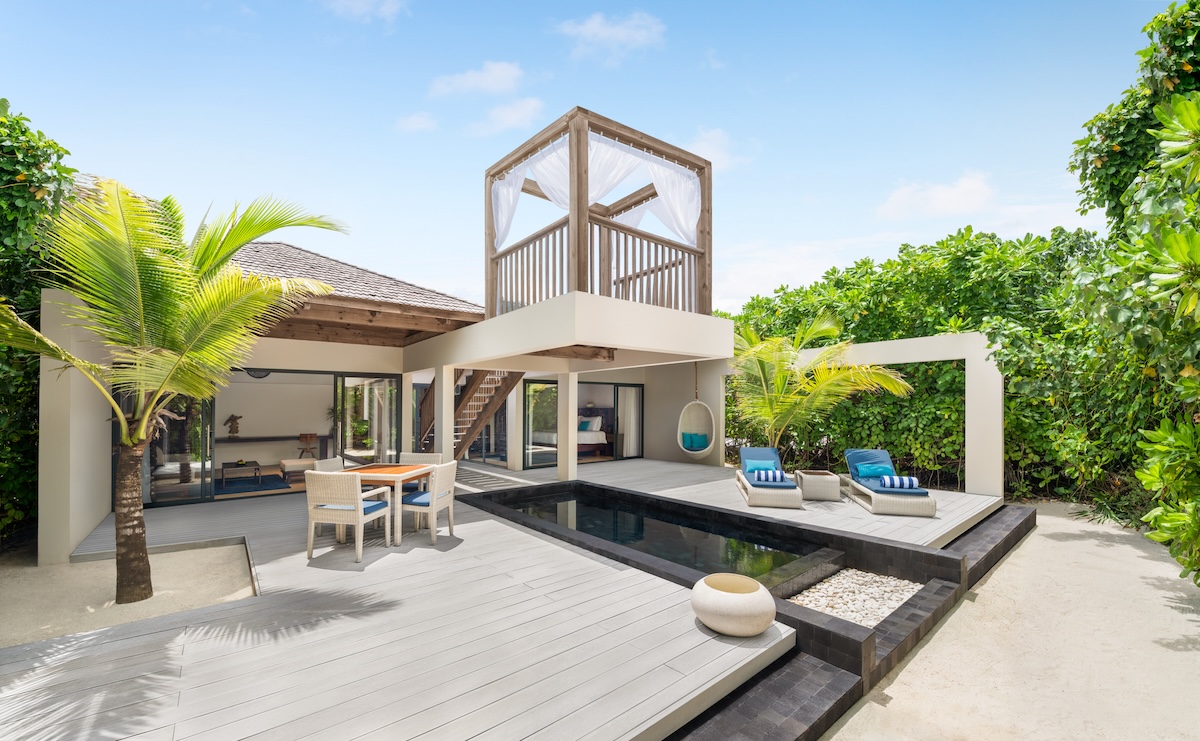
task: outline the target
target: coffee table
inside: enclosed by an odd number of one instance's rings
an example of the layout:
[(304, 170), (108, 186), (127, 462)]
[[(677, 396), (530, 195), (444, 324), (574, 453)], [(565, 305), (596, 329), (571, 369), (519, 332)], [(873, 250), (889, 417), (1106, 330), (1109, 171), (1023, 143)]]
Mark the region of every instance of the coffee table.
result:
[(262, 481), (260, 462), (254, 461), (246, 461), (242, 465), (235, 462), (226, 462), (221, 464), (221, 475), (220, 486), (224, 487), (228, 478), (247, 478), (252, 477), (256, 478), (256, 484), (261, 485)]

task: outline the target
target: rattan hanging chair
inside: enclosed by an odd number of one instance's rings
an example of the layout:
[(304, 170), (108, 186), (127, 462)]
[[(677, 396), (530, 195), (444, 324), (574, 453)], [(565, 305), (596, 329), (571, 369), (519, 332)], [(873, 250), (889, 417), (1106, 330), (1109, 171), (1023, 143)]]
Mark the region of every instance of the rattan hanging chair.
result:
[[(684, 406), (679, 418), (677, 433), (677, 443), (682, 451), (689, 456), (696, 459), (700, 459), (709, 455), (716, 443), (715, 436), (716, 427), (713, 413), (710, 407), (698, 399), (698, 364), (696, 370), (696, 378), (695, 399)], [(706, 436), (707, 446), (701, 449), (684, 445), (685, 434)]]

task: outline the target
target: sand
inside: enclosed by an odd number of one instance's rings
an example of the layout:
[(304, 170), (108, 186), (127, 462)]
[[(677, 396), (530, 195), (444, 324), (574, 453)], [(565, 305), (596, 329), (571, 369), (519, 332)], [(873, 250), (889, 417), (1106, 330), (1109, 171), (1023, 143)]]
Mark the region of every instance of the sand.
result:
[(31, 549), (6, 554), (0, 558), (0, 648), (59, 636), (88, 631), (141, 619), (158, 616), (253, 596), (251, 576), (244, 545), (232, 545), (154, 554), (150, 556), (155, 595), (150, 599), (127, 605), (115, 605), (115, 561), (108, 560), (38, 567)]
[(1179, 568), (1164, 548), (1129, 529), (1072, 518), (1067, 504), (1038, 505), (1038, 527), (968, 595), (902, 664), (853, 707), (824, 738), (845, 741), (856, 739), (1170, 739), (1197, 738), (1193, 706), (1200, 681), (1200, 588), (1178, 577)]

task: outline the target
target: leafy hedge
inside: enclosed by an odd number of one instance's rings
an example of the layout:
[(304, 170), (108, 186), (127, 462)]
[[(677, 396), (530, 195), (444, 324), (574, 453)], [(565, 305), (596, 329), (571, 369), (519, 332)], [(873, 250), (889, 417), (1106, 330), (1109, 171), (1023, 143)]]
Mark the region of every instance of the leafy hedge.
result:
[[(953, 332), (984, 331), (999, 339), (1002, 333), (1058, 334), (1064, 330), (1061, 282), (1070, 265), (1093, 258), (1100, 246), (1092, 233), (1056, 229), (1049, 238), (1027, 236), (1019, 240), (1002, 240), (993, 234), (977, 233), (968, 227), (930, 246), (902, 246), (897, 258), (880, 263), (863, 259), (847, 270), (832, 269), (819, 281), (805, 288), (777, 290), (773, 297), (753, 297), (735, 319), (767, 335), (788, 335), (797, 324), (825, 311), (844, 322), (844, 336), (862, 343)], [(799, 464), (841, 468), (840, 452), (848, 447), (887, 448), (934, 486), (960, 487), (963, 468), (965, 374), (959, 362), (942, 362), (899, 367), (915, 389), (911, 397), (861, 396), (837, 408), (822, 427), (803, 440), (791, 439), (787, 450)], [(1006, 407), (1006, 449), (1009, 490), (1019, 494), (1047, 493), (1072, 494), (1081, 486), (1067, 450), (1060, 444), (1053, 404), (1017, 372), (1026, 355), (1004, 350), (997, 359), (1010, 378)], [(756, 442), (755, 435), (728, 406), (731, 436)], [(1120, 442), (1127, 454), (1116, 468), (1124, 473), (1130, 469), (1136, 434)], [(1047, 369), (1041, 367), (1028, 371), (1039, 374)]]
[[(20, 314), (36, 326), (41, 300), (37, 274), (43, 259), (38, 239), (48, 219), (68, 194), (73, 170), (62, 163), (69, 152), (40, 131), (30, 128), (28, 119), (18, 114), (10, 114), (8, 101), (0, 98), (0, 297), (13, 305)], [(0, 345), (0, 540), (31, 522), (36, 513), (38, 442), (38, 357)]]

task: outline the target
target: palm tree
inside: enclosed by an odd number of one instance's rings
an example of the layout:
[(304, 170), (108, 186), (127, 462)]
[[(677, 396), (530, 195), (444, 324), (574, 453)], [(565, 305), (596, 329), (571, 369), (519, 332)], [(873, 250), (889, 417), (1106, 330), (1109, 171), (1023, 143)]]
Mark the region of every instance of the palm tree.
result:
[(837, 405), (858, 392), (888, 392), (898, 396), (906, 396), (913, 390), (896, 371), (879, 366), (846, 364), (845, 355), (851, 343), (846, 341), (823, 347), (813, 353), (801, 352), (817, 340), (836, 338), (841, 332), (841, 325), (829, 315), (820, 315), (808, 324), (798, 326), (793, 337), (760, 337), (755, 330), (747, 326), (739, 327), (735, 337), (734, 377), (733, 382), (737, 408), (740, 413), (762, 427), (771, 446), (777, 448), (785, 432), (803, 429), (823, 419)]
[(116, 602), (137, 602), (153, 595), (142, 507), (141, 465), (145, 448), (170, 412), (167, 407), (177, 397), (208, 399), (229, 380), (230, 369), (245, 362), (259, 336), (311, 297), (332, 292), (332, 287), (308, 279), (278, 279), (244, 272), (232, 259), (243, 245), (280, 228), (301, 226), (341, 230), (335, 222), (268, 198), (257, 199), (244, 209), (200, 225), (190, 242), (183, 241), (184, 219), (173, 198), (153, 201), (137, 195), (115, 181), (99, 181), (85, 186), (53, 223), (47, 247), (48, 286), (68, 291), (80, 302), (66, 307), (70, 318), (93, 333), (107, 349), (107, 363), (93, 363), (74, 356), (22, 320), (7, 303), (0, 302), (0, 343), (58, 360), (82, 373), (110, 405), (120, 434), (116, 476)]

